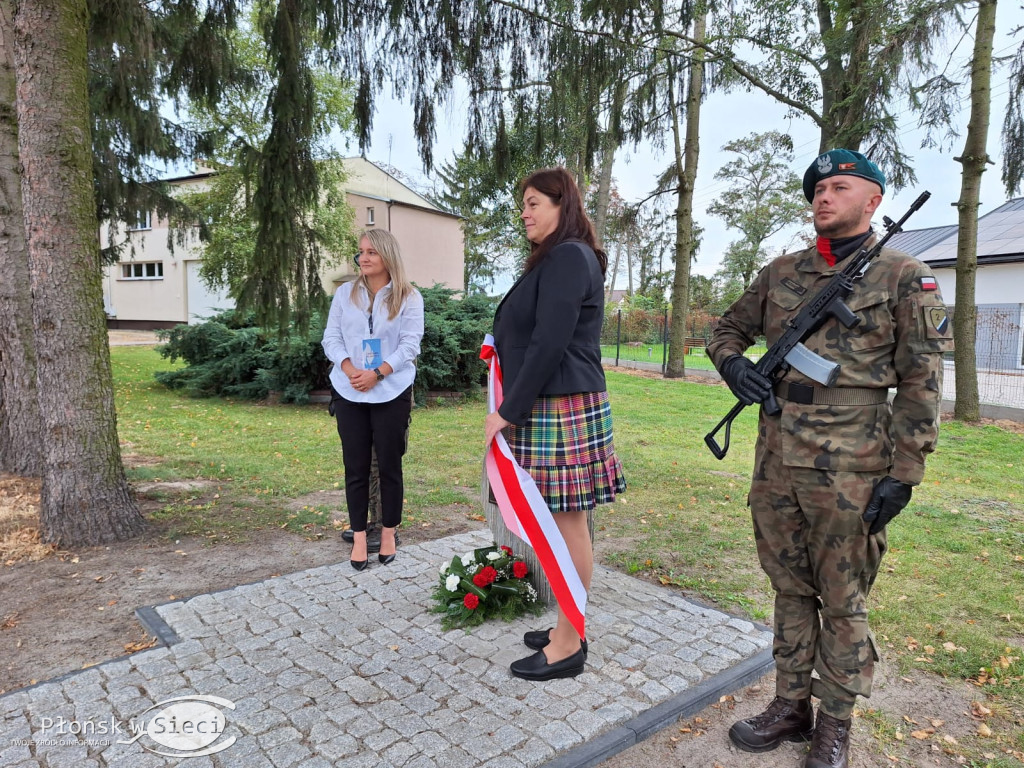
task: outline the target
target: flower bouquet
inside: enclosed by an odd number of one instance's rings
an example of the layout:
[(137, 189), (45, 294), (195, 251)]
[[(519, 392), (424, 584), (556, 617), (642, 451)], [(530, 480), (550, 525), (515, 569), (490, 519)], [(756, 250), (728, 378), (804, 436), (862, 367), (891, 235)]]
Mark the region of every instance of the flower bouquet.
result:
[(442, 626), (445, 630), (462, 627), (476, 626), (493, 617), (500, 617), (508, 622), (525, 613), (541, 614), (545, 606), (538, 601), (537, 592), (527, 579), (529, 572), (527, 564), (515, 555), (510, 547), (493, 545), (454, 557), (440, 568), (439, 582), (432, 595), (436, 603), (432, 612), (443, 613)]

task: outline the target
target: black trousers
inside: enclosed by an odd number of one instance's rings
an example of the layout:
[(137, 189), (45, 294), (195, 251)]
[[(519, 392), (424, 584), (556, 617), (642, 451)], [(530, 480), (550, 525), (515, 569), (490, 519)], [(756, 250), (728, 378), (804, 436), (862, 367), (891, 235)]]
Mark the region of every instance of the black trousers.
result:
[(393, 400), (382, 403), (362, 403), (349, 401), (339, 395), (335, 395), (334, 406), (338, 432), (342, 445), (345, 471), (345, 489), (351, 529), (355, 532), (365, 531), (367, 526), (372, 450), (376, 453), (380, 480), (381, 524), (385, 527), (394, 527), (401, 523), (404, 489), (402, 460), (406, 447), (406, 435), (411, 411), (412, 399), (411, 386)]

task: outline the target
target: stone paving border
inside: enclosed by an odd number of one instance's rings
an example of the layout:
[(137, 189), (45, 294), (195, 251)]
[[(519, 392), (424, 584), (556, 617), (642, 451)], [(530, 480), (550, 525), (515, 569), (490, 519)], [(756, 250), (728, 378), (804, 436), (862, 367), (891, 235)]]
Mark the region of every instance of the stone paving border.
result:
[[(471, 631), (442, 632), (430, 598), (440, 562), (491, 541), (489, 532), (479, 531), (401, 548), (397, 563), (357, 574), (345, 561), (138, 611), (168, 647), (151, 649), (0, 696), (0, 766), (15, 768), (156, 768), (181, 764), (188, 768), (473, 768), (577, 768), (598, 763), (770, 671), (770, 630), (686, 599), (674, 591), (598, 567), (587, 613), (592, 659), (581, 677), (533, 684), (510, 677), (506, 664), (524, 655), (522, 631), (552, 624), (555, 612), (507, 624), (492, 621)], [(42, 717), (88, 720), (117, 717), (123, 724), (175, 696), (215, 695), (234, 702), (223, 737), (237, 740), (225, 751), (204, 757), (164, 758), (144, 749), (146, 742), (127, 745), (74, 739), (48, 744), (54, 733), (41, 731)]]

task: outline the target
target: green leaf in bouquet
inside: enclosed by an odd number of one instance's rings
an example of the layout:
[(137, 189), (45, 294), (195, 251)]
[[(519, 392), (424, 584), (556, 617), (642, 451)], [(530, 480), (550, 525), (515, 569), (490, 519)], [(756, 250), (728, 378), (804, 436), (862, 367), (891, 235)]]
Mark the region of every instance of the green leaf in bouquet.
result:
[(474, 584), (468, 578), (462, 578), (460, 584), (466, 591), (474, 594), (481, 599), (485, 599), (487, 595), (485, 591)]
[(513, 582), (506, 581), (504, 582), (495, 582), (490, 586), (491, 592), (511, 596), (518, 595), (520, 591), (517, 585)]

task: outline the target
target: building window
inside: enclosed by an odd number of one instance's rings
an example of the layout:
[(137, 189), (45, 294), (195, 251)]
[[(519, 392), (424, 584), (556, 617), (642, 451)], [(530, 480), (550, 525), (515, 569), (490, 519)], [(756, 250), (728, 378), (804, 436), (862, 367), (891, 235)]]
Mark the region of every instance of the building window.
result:
[(375, 225), (375, 212), (373, 207), (367, 207), (366, 224), (369, 225)]
[(133, 222), (129, 222), (128, 226), (128, 230), (131, 231), (148, 230), (152, 228), (152, 220), (150, 211), (146, 211), (138, 214), (136, 218)]
[(122, 279), (130, 280), (163, 279), (163, 262), (131, 262), (122, 264)]

